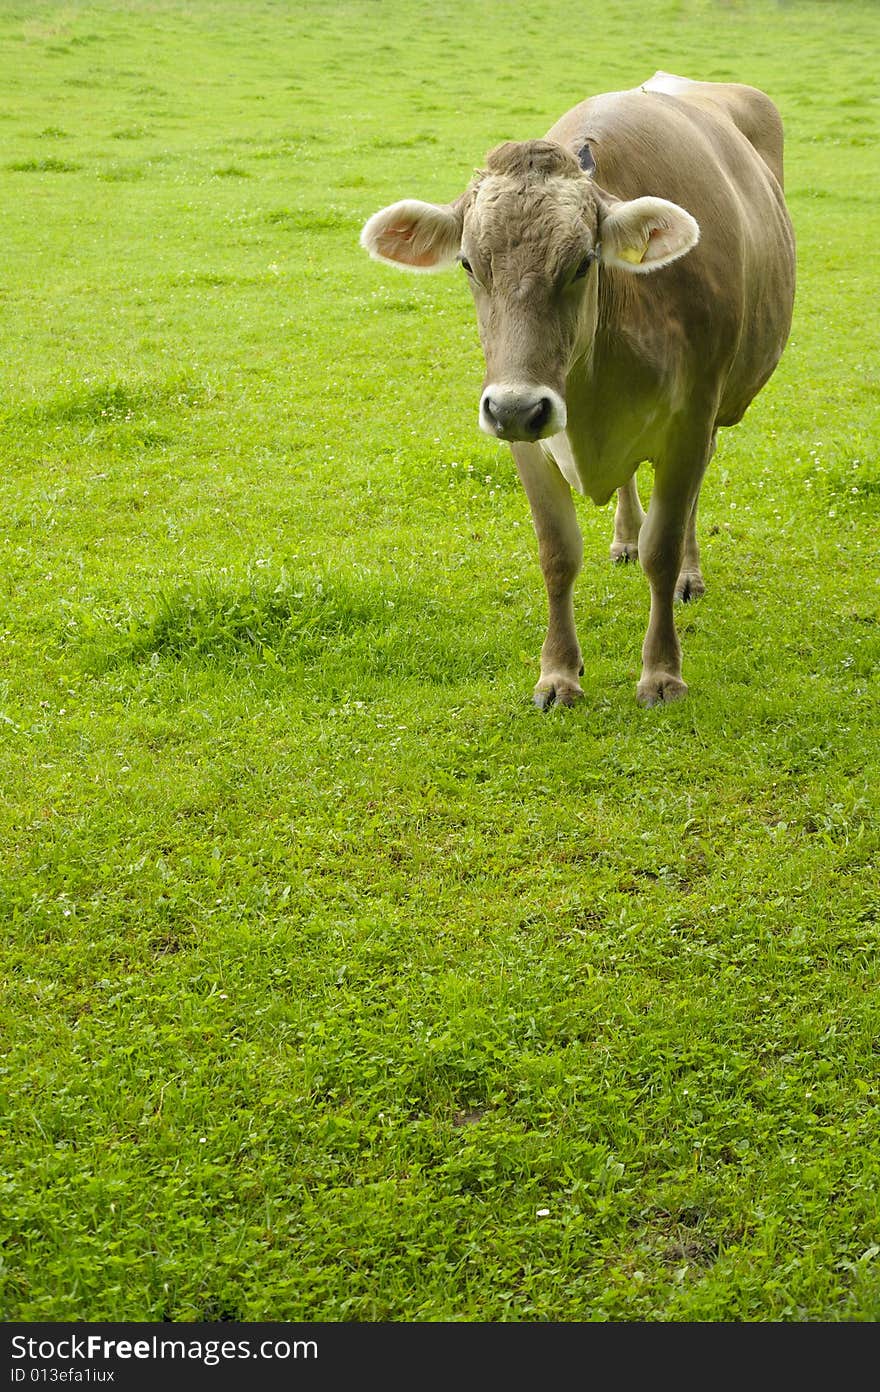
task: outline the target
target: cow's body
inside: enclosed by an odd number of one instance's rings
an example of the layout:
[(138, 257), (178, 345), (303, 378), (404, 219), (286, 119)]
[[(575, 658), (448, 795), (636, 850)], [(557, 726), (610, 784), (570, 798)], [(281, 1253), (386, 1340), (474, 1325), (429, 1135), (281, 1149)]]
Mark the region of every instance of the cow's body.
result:
[[(685, 694), (671, 602), (704, 592), (695, 532), (696, 500), (718, 427), (735, 424), (772, 373), (788, 336), (794, 293), (794, 243), (782, 192), (782, 127), (774, 105), (761, 92), (739, 85), (695, 83), (659, 73), (640, 89), (594, 97), (565, 114), (543, 140), (501, 146), (458, 202), (441, 208), (409, 201), (384, 210), (368, 222), (362, 240), (375, 257), (415, 269), (432, 269), (463, 259), (474, 291), (488, 371), (480, 407), (482, 429), (509, 441), (532, 508), (550, 604), (550, 622), (535, 699), (541, 707), (579, 697), (580, 652), (574, 628), (571, 592), (582, 554), (570, 487), (602, 504), (618, 489), (613, 558), (639, 557), (652, 585), (652, 607), (637, 698), (647, 706)], [(645, 459), (654, 462), (655, 482), (647, 519), (639, 502), (634, 473)]]

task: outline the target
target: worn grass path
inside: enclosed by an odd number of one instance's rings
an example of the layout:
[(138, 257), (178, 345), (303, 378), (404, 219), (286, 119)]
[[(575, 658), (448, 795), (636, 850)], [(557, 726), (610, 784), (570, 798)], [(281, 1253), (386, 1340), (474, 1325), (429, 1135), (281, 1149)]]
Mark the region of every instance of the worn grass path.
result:
[[(554, 1320), (871, 1320), (880, 1317), (878, 838), (878, 431), (876, 6), (651, 1), (604, 0), (600, 25), (583, 5), (538, 0), (513, 24), (507, 4), (394, 3), (168, 3), (0, 6), (2, 513), (0, 591), (0, 834), (2, 838), (2, 1316), (7, 1319)], [(587, 560), (577, 594), (588, 700), (542, 718), (530, 706), (545, 604), (526, 504), (507, 456), (475, 428), (481, 364), (468, 294), (456, 277), (409, 280), (371, 264), (356, 245), (362, 220), (397, 196), (453, 197), (493, 143), (536, 135), (584, 94), (639, 83), (656, 68), (759, 84), (775, 97), (786, 121), (788, 193), (799, 239), (800, 285), (793, 337), (779, 372), (738, 429), (724, 434), (702, 494), (705, 600), (679, 613), (691, 699), (669, 710), (638, 711), (633, 698), (648, 597), (642, 575), (608, 565), (612, 512), (582, 505)]]

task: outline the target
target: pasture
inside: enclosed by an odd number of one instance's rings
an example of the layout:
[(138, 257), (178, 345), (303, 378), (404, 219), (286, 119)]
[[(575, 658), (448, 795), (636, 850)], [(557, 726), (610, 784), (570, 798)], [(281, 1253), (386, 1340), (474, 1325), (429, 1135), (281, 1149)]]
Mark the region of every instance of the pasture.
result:
[[(878, 10), (872, 3), (673, 0), (451, 4), (446, 0), (0, 5), (2, 500), (0, 739), (2, 743), (2, 1317), (7, 1320), (874, 1320), (880, 1317), (880, 1032), (878, 438)], [(792, 337), (778, 372), (736, 429), (723, 433), (700, 499), (705, 598), (678, 611), (689, 700), (646, 712), (633, 700), (649, 593), (640, 571), (609, 564), (613, 509), (578, 503), (586, 554), (576, 598), (587, 701), (541, 716), (530, 703), (546, 610), (529, 511), (507, 450), (476, 429), (482, 360), (463, 276), (407, 277), (370, 262), (357, 243), (363, 220), (396, 198), (452, 199), (498, 141), (538, 136), (586, 94), (636, 85), (657, 69), (762, 86), (786, 121), (788, 199), (799, 243), (799, 288)]]

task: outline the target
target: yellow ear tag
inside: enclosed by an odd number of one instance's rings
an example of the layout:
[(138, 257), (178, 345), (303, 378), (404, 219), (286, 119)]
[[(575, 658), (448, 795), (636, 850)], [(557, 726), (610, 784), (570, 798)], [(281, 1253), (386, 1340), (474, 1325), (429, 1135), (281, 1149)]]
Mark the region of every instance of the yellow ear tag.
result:
[(647, 240), (641, 249), (629, 246), (619, 250), (618, 254), (621, 259), (633, 264), (639, 264), (643, 262), (647, 249), (648, 243)]

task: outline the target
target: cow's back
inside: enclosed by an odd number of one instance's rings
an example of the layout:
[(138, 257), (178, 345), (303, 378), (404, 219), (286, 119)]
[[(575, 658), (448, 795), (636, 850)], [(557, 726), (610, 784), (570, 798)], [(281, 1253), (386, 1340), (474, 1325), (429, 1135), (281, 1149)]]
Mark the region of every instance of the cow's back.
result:
[[(776, 366), (789, 332), (794, 294), (794, 240), (782, 192), (782, 127), (776, 108), (764, 94), (733, 84), (693, 83), (661, 74), (642, 88), (592, 98), (569, 111), (547, 135), (580, 155), (588, 145), (597, 185), (621, 200), (652, 194), (679, 204), (694, 216), (701, 227), (700, 245), (674, 265), (651, 276), (630, 277), (614, 311), (624, 321), (615, 325), (661, 353), (667, 326), (675, 326), (677, 340), (687, 340), (689, 373), (694, 390), (718, 391), (717, 425), (735, 424)], [(605, 293), (614, 297), (614, 274)]]
[(659, 70), (642, 88), (646, 91), (662, 92), (675, 97), (695, 110), (714, 111), (727, 117), (749, 141), (771, 171), (782, 189), (784, 185), (783, 156), (783, 127), (779, 112), (772, 100), (760, 90), (743, 84), (699, 82), (681, 78)]

